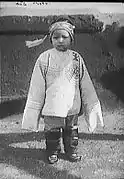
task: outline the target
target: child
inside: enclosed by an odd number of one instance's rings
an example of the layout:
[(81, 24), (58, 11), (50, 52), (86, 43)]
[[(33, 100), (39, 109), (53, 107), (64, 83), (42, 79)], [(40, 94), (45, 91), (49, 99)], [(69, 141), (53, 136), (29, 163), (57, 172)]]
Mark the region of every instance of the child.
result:
[[(45, 130), (46, 152), (48, 161), (52, 164), (58, 161), (58, 155), (61, 149), (60, 143), (61, 133), (62, 128), (62, 135), (64, 147), (64, 150), (68, 159), (71, 161), (80, 161), (81, 159), (77, 152), (78, 140), (78, 117), (84, 113), (90, 124), (92, 128), (88, 128), (92, 133), (96, 125), (94, 127), (91, 121), (95, 121), (98, 116), (104, 126), (100, 103), (89, 75), (81, 55), (73, 50), (69, 49), (74, 40), (74, 27), (69, 19), (64, 19), (60, 18), (49, 27), (49, 35), (53, 48), (46, 51), (41, 54), (37, 60), (33, 70), (27, 101), (24, 112), (22, 123), (22, 128), (25, 129), (38, 130), (38, 123), (41, 115), (43, 116), (45, 125), (44, 132)], [(35, 41), (31, 46), (39, 45), (41, 40), (39, 42)]]

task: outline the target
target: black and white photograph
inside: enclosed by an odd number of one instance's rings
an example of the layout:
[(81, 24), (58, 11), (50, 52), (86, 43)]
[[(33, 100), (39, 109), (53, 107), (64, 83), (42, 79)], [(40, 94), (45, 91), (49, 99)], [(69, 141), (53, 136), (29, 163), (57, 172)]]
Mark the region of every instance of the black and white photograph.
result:
[(45, 1), (35, 2), (25, 1), (10, 2), (2, 1), (0, 4), (0, 102), (0, 179), (124, 179), (124, 3), (120, 2), (53, 2)]

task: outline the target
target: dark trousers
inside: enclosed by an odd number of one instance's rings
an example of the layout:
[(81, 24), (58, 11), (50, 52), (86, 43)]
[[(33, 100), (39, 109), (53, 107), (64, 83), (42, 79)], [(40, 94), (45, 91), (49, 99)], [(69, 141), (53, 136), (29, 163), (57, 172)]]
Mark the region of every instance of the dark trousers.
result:
[[(47, 125), (47, 129), (45, 129), (46, 149), (47, 153), (50, 154), (58, 154), (60, 152), (61, 148), (61, 136), (63, 140), (64, 149), (67, 154), (71, 154), (76, 152), (77, 151), (78, 141), (78, 125), (77, 127), (78, 119), (78, 115), (71, 115), (73, 116), (69, 116), (65, 118), (52, 117), (54, 118), (48, 117), (46, 115), (44, 122), (45, 120), (46, 124), (49, 124), (50, 127)], [(58, 120), (60, 119), (61, 121), (59, 125), (58, 121), (57, 121), (57, 125), (55, 125), (56, 120)]]

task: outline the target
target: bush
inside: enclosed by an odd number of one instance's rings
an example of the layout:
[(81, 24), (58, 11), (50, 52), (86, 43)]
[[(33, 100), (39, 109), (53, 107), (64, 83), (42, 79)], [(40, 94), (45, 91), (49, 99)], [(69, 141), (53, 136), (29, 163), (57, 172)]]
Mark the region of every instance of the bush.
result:
[[(93, 16), (95, 15), (82, 15), (78, 14), (80, 15), (66, 15), (73, 23), (74, 24), (76, 28), (76, 32), (91, 33), (99, 32), (102, 31), (103, 26), (103, 22), (100, 21)], [(51, 23), (53, 23), (51, 22), (55, 20), (60, 16), (46, 16), (46, 20), (47, 18), (46, 22), (50, 24)]]
[[(0, 17), (0, 21), (1, 27), (0, 32), (4, 32), (16, 31), (16, 33), (22, 32), (23, 33), (27, 31), (28, 32), (33, 32), (34, 34), (39, 33), (46, 33), (48, 32), (48, 28), (52, 21), (59, 17), (56, 15), (52, 15), (54, 16), (31, 16), (33, 17), (27, 16), (6, 16)], [(97, 19), (92, 15), (68, 15), (68, 16), (76, 27), (76, 32), (91, 33), (99, 32), (102, 31), (103, 26), (103, 22), (102, 22)]]
[(34, 17), (26, 16), (2, 16), (4, 17), (0, 17), (0, 25), (1, 23), (0, 33), (7, 33), (7, 31), (10, 35), (11, 33), (20, 34), (18, 33), (25, 34), (27, 31), (28, 35), (31, 31), (32, 32), (35, 34), (39, 34), (37, 33), (43, 34), (41, 33), (46, 33), (48, 29), (48, 25), (45, 21), (43, 17), (33, 16)]
[(103, 31), (108, 32), (115, 32), (119, 31), (120, 27), (119, 26), (119, 22), (117, 21), (118, 22), (114, 22), (110, 25), (111, 24), (107, 24), (105, 27), (105, 30)]
[(124, 47), (124, 27), (121, 27), (119, 33), (119, 37), (117, 43), (118, 47), (123, 49)]

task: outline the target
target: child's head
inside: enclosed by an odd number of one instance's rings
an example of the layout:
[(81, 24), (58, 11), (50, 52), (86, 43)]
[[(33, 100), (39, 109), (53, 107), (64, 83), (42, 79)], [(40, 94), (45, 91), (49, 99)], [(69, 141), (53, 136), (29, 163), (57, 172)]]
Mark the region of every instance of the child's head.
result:
[[(74, 40), (74, 29), (75, 27), (72, 22), (69, 18), (69, 16), (63, 15), (64, 16), (60, 16), (53, 22), (52, 23), (49, 29), (50, 40), (53, 45), (57, 50), (62, 51), (66, 51)], [(36, 46), (42, 44), (44, 41), (48, 36), (47, 34), (42, 40), (42, 38), (38, 40), (30, 41), (26, 41), (26, 46), (28, 46), (28, 48)]]
[(55, 48), (59, 51), (66, 51), (69, 47), (74, 39), (74, 27), (71, 22), (67, 19), (58, 18), (60, 19), (56, 19), (58, 20), (52, 24), (49, 29), (50, 36), (50, 40), (54, 47)]

